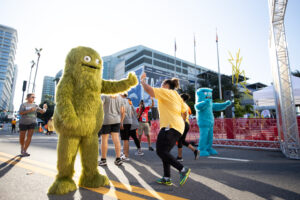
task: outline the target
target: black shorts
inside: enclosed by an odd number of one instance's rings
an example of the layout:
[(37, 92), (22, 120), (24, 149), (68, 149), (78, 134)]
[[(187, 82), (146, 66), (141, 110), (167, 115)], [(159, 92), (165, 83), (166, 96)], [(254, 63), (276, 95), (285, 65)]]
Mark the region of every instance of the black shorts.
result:
[(24, 131), (32, 129), (35, 129), (36, 125), (36, 123), (31, 123), (33, 124), (27, 124), (29, 125), (23, 124), (19, 124), (19, 127), (20, 131)]
[(99, 133), (99, 135), (104, 134), (110, 134), (112, 132), (119, 132), (120, 130), (120, 123), (115, 124), (103, 125)]
[(121, 140), (129, 140), (131, 125), (132, 124), (124, 124), (123, 127), (125, 129), (121, 130), (120, 129)]

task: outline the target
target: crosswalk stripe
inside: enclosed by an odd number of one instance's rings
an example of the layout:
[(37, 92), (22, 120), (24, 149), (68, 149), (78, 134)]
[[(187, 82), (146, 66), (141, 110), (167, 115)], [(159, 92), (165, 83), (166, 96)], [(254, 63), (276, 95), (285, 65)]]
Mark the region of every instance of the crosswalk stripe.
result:
[[(23, 158), (16, 156), (11, 155), (6, 153), (0, 152), (0, 161), (27, 169), (43, 175), (51, 177), (55, 177), (57, 173), (57, 172), (45, 169), (35, 166), (32, 165), (32, 164), (47, 168), (52, 170), (56, 170), (53, 166), (37, 161), (26, 158)], [(145, 189), (140, 187), (130, 185), (111, 180), (110, 181), (112, 186), (127, 191), (134, 193), (140, 194), (146, 196), (157, 199), (162, 199), (185, 200), (187, 199), (183, 198), (171, 195), (165, 193), (157, 192), (154, 190)], [(98, 188), (84, 188), (86, 189), (109, 196), (114, 198), (123, 199), (141, 200), (142, 198), (127, 194), (127, 193), (117, 191), (113, 189), (104, 187), (100, 187)], [(153, 195), (153, 193), (155, 193), (158, 195)], [(128, 188), (132, 188), (129, 191)], [(7, 158), (9, 159), (11, 160), (7, 160)]]

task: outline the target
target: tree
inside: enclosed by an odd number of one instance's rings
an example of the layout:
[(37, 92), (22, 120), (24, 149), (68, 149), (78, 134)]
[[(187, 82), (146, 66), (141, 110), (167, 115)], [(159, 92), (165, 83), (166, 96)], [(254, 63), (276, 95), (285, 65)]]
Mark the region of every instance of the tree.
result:
[(296, 71), (292, 72), (292, 75), (298, 77), (300, 77), (300, 71), (298, 70), (294, 70)]
[[(207, 87), (213, 89), (213, 94), (212, 96), (213, 102), (221, 103), (225, 101), (223, 100), (229, 100), (224, 98), (225, 91), (230, 90), (228, 91), (233, 91), (234, 95), (234, 98), (239, 98), (239, 94), (238, 90), (234, 84), (232, 84), (232, 80), (231, 76), (221, 75), (221, 84), (222, 100), (220, 99), (219, 88), (219, 83), (218, 74), (216, 73), (210, 72), (206, 72), (202, 74), (199, 81), (200, 87)], [(213, 113), (216, 118), (220, 116), (221, 115), (221, 111), (217, 111)]]
[(43, 114), (39, 113), (38, 111), (37, 116), (37, 117), (44, 121), (46, 123), (47, 123), (49, 119), (53, 116), (55, 105), (53, 101), (51, 100), (53, 96), (49, 95), (45, 95), (45, 99), (44, 102), (40, 102), (42, 103), (38, 106), (41, 108), (43, 108), (43, 104), (45, 104), (46, 103), (48, 107), (46, 112)]
[(195, 86), (193, 85), (188, 85), (186, 89), (186, 90), (179, 89), (179, 94), (183, 93), (187, 93), (190, 97), (190, 98), (187, 102), (187, 104), (191, 109), (193, 115), (195, 115), (195, 111), (194, 107), (195, 101)]

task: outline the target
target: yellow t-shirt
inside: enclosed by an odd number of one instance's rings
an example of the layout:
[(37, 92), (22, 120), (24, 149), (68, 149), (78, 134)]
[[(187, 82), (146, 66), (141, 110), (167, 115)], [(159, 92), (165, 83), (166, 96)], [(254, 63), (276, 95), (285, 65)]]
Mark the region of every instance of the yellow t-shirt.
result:
[(153, 88), (155, 96), (155, 97), (158, 101), (158, 108), (160, 119), (160, 128), (167, 127), (172, 128), (176, 130), (180, 133), (183, 134), (184, 130), (184, 121), (181, 115), (181, 113), (182, 113), (186, 112), (186, 108), (182, 99), (178, 93), (176, 92), (178, 91), (162, 88)]

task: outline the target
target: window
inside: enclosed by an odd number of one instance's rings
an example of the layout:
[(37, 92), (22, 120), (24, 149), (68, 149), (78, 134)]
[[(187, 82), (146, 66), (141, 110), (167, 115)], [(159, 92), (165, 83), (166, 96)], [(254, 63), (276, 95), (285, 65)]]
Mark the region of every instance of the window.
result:
[[(167, 62), (173, 64), (175, 63), (175, 60), (174, 59), (160, 54), (154, 53), (154, 58), (158, 59), (159, 60)], [(181, 62), (180, 61), (176, 61), (176, 64), (180, 66)]]
[(142, 58), (135, 62), (131, 64), (126, 67), (125, 68), (125, 72), (126, 72), (143, 63), (145, 63), (152, 64), (152, 60), (148, 58), (142, 57), (144, 58)]
[[(126, 65), (139, 58), (140, 57), (144, 56), (145, 55), (151, 57), (152, 57), (152, 52), (151, 52), (147, 50), (144, 50), (138, 53), (132, 57), (125, 61), (125, 65)], [(150, 64), (152, 64), (151, 62)]]
[(174, 71), (174, 66), (172, 65), (167, 64), (156, 60), (154, 60), (153, 64), (157, 66), (162, 68), (167, 69)]

